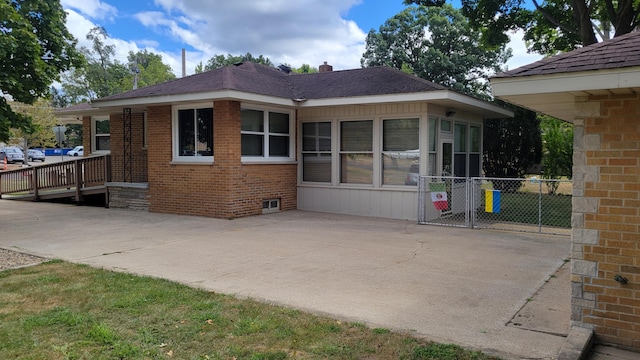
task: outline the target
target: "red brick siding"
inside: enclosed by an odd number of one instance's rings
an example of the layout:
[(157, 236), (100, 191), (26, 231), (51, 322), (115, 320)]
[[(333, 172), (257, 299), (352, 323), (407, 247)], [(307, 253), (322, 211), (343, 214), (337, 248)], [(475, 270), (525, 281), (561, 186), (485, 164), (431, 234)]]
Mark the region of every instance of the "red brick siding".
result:
[(87, 156), (91, 154), (92, 142), (91, 121), (91, 117), (89, 116), (84, 116), (82, 120), (83, 138), (82, 144), (84, 148), (84, 156)]
[(172, 151), (171, 106), (150, 107), (148, 111), (149, 191), (150, 211), (155, 212), (195, 215), (223, 218), (233, 218), (261, 214), (263, 200), (275, 198), (281, 199), (281, 210), (295, 209), (296, 205), (296, 187), (297, 165), (293, 164), (279, 165), (266, 164), (256, 165), (242, 165), (241, 160), (240, 103), (235, 101), (215, 101), (214, 105), (214, 162), (210, 164), (172, 164)]

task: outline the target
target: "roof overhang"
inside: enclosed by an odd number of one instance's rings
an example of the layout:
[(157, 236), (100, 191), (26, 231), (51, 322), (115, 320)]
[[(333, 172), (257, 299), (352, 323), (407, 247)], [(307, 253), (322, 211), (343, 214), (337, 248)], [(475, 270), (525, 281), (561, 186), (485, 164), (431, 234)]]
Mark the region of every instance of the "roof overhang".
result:
[(307, 108), (358, 105), (372, 105), (386, 103), (419, 102), (426, 102), (439, 105), (461, 111), (465, 111), (477, 114), (484, 118), (498, 118), (513, 117), (513, 112), (479, 99), (448, 90), (398, 94), (330, 98), (322, 99), (290, 99), (232, 90), (221, 90), (219, 91), (135, 98), (108, 100), (95, 100), (92, 105), (98, 107), (98, 112), (118, 112), (123, 108), (144, 109), (148, 106), (220, 100), (234, 100), (248, 102), (268, 104), (272, 106), (278, 106), (298, 108)]
[(627, 94), (640, 92), (640, 67), (624, 68), (552, 74), (527, 76), (497, 77), (489, 79), (495, 96), (504, 100), (572, 123), (580, 111), (576, 106), (576, 98), (596, 95)]

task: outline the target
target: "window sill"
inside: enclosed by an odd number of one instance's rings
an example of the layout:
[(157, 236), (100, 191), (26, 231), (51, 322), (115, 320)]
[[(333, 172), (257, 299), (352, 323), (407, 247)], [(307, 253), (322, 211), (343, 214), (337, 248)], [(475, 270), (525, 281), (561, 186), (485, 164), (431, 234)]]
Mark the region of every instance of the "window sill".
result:
[(175, 158), (170, 161), (171, 166), (172, 165), (213, 165), (214, 162), (213, 158), (203, 159), (175, 159)]
[(240, 162), (244, 165), (274, 165), (278, 164), (291, 165), (296, 165), (298, 161), (291, 159), (251, 159), (243, 158)]

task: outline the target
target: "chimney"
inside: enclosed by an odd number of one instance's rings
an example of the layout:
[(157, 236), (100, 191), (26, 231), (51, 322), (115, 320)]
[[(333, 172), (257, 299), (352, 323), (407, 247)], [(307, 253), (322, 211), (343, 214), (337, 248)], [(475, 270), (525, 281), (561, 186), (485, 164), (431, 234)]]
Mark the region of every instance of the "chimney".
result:
[(320, 65), (319, 68), (319, 72), (321, 73), (325, 72), (329, 72), (333, 71), (333, 66), (327, 64), (327, 61), (324, 61), (323, 65)]
[(182, 48), (182, 77), (185, 77), (186, 75), (186, 52), (184, 48)]

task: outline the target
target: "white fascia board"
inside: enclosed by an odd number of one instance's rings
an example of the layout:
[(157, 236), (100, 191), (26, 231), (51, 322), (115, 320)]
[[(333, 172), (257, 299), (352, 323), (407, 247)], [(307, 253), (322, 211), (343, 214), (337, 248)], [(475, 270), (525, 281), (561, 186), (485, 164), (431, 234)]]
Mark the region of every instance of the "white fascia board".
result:
[(595, 90), (608, 89), (624, 89), (640, 87), (640, 69), (639, 67), (621, 69), (588, 71), (565, 73), (502, 78), (494, 78), (490, 79), (493, 95), (499, 97), (511, 95), (522, 95), (552, 93), (571, 92)]
[(148, 97), (133, 98), (101, 101), (94, 101), (95, 105), (106, 108), (142, 107), (152, 105), (210, 101), (227, 99), (231, 99), (246, 102), (262, 103), (287, 107), (297, 107), (302, 108), (359, 105), (405, 102), (428, 102), (447, 101), (493, 114), (497, 116), (513, 117), (513, 112), (475, 98), (448, 90), (400, 94), (363, 96), (320, 99), (296, 100), (250, 93), (233, 90), (222, 90), (220, 91)]
[(219, 91), (196, 93), (169, 95), (145, 97), (98, 101), (94, 101), (98, 105), (105, 108), (116, 107), (124, 108), (129, 107), (135, 107), (164, 104), (172, 104), (176, 103), (214, 101), (218, 100), (231, 99), (240, 101), (266, 103), (271, 104), (285, 106), (295, 106), (296, 104), (293, 100), (284, 98), (263, 95), (244, 92), (233, 90), (222, 90)]
[(458, 103), (466, 107), (470, 107), (508, 117), (514, 117), (513, 112), (503, 108), (472, 97), (447, 90), (441, 90), (439, 91), (399, 94), (379, 95), (335, 98), (319, 99), (310, 99), (300, 103), (299, 107), (304, 108), (337, 106), (360, 105), (372, 105), (386, 103), (413, 102), (429, 102), (448, 101)]

